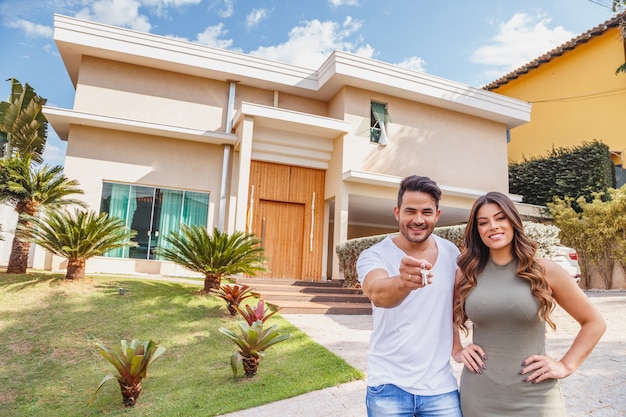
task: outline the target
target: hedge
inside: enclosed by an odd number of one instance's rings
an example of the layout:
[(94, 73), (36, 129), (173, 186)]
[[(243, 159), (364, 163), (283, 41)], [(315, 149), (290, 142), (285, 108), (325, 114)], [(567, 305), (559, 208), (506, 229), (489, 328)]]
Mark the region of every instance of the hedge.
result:
[[(391, 233), (347, 240), (337, 245), (336, 250), (339, 261), (339, 268), (344, 276), (343, 286), (348, 287), (359, 287), (356, 263), (359, 255), (362, 251), (379, 242), (388, 236), (392, 236), (398, 233)], [(537, 256), (546, 257), (552, 255), (554, 250), (554, 246), (559, 244), (559, 230), (556, 226), (525, 221), (524, 224), (525, 233), (538, 244)], [(434, 233), (441, 237), (449, 240), (455, 244), (461, 251), (463, 248), (463, 238), (466, 225), (439, 227), (435, 228)]]

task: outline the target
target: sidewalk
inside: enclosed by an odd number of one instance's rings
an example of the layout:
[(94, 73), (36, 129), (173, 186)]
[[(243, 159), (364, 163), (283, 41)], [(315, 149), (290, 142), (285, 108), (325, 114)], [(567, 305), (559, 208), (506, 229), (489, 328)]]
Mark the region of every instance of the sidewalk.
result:
[[(626, 345), (626, 291), (613, 291), (599, 292), (591, 291), (587, 294), (607, 320), (607, 331), (594, 351), (584, 364), (571, 376), (561, 381), (562, 388), (569, 417), (613, 417), (626, 416)], [(356, 381), (246, 410), (225, 415), (231, 417), (366, 417), (364, 401), (366, 381)], [(355, 368), (366, 373), (366, 356), (371, 326), (371, 316), (367, 315), (282, 315), (317, 342), (344, 359)], [(558, 332), (547, 331), (547, 349), (549, 354), (558, 358), (564, 353), (578, 330), (578, 325), (565, 313), (557, 307), (554, 314)], [(455, 373), (458, 377), (462, 368), (453, 362)]]

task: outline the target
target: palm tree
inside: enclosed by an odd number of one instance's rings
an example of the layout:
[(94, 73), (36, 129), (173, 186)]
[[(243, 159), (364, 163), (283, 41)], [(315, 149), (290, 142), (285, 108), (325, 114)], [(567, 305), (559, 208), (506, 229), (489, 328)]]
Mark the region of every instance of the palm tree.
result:
[(23, 156), (30, 156), (34, 162), (40, 163), (44, 160), (42, 156), (47, 138), (47, 127), (48, 123), (42, 112), (42, 107), (47, 100), (37, 95), (32, 87), (27, 82), (23, 88), (19, 81), (10, 78), (12, 86), (9, 99), (5, 102), (0, 102), (0, 155), (6, 160), (18, 155)]
[[(82, 201), (64, 198), (69, 195), (84, 193), (79, 189), (77, 180), (70, 180), (62, 174), (63, 166), (50, 167), (44, 164), (35, 171), (30, 156), (20, 158), (12, 158), (7, 161), (0, 162), (0, 203), (7, 203), (13, 206), (18, 214), (17, 228), (28, 229), (31, 223), (28, 216), (35, 217), (42, 207), (55, 208), (72, 204), (84, 206)], [(22, 239), (17, 236), (13, 240), (12, 247), (7, 269), (7, 273), (26, 274), (30, 241)]]
[(188, 269), (204, 274), (205, 278), (202, 293), (208, 293), (219, 288), (223, 276), (241, 273), (252, 275), (259, 271), (266, 271), (264, 264), (265, 258), (262, 254), (264, 250), (259, 239), (255, 238), (253, 234), (249, 234), (238, 231), (230, 235), (215, 228), (211, 237), (205, 227), (196, 225), (192, 226), (181, 224), (181, 232), (173, 232), (164, 239), (170, 244), (157, 250), (157, 255), (165, 259), (176, 263)]
[(126, 227), (123, 221), (114, 217), (109, 218), (107, 213), (96, 214), (95, 212), (75, 208), (73, 214), (64, 208), (59, 210), (46, 210), (44, 218), (29, 218), (31, 225), (26, 228), (22, 224), (18, 230), (19, 235), (43, 247), (56, 255), (68, 259), (68, 264), (65, 279), (71, 280), (84, 278), (86, 260), (92, 257), (101, 255), (110, 250), (129, 245), (137, 244), (129, 241), (137, 233)]

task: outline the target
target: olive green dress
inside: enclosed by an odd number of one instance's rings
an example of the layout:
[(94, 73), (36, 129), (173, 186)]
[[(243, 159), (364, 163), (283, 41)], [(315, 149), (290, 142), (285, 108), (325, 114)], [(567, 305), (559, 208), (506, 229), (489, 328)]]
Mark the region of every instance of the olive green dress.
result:
[(525, 376), (519, 374), (522, 361), (533, 354), (545, 355), (545, 322), (537, 316), (539, 304), (532, 295), (528, 282), (516, 276), (516, 259), (503, 266), (497, 265), (490, 261), (478, 278), (477, 285), (466, 299), (466, 311), (473, 324), (473, 342), (483, 348), (487, 355), (486, 368), (481, 374), (473, 373), (466, 368), (462, 372), (460, 384), (460, 395), (463, 417), (565, 417), (565, 408), (559, 382), (552, 378), (537, 384), (524, 381)]

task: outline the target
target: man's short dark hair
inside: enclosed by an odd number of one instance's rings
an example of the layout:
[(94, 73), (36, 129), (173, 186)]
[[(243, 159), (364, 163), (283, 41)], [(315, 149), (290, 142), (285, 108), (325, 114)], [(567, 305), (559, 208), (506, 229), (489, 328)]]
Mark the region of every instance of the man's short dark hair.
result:
[(400, 208), (402, 204), (403, 196), (405, 191), (413, 191), (422, 192), (430, 194), (435, 201), (437, 210), (439, 207), (439, 201), (440, 201), (442, 192), (436, 183), (428, 177), (415, 175), (412, 175), (404, 178), (401, 182), (398, 194), (397, 207)]

